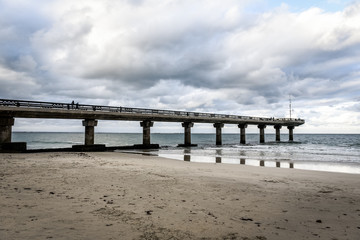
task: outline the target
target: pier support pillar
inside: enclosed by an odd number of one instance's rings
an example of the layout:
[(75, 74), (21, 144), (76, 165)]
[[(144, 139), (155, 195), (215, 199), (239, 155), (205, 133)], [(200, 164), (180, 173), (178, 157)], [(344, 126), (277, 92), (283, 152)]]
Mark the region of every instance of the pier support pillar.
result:
[(8, 118), (0, 118), (0, 144), (5, 143), (9, 143), (11, 142), (12, 128), (13, 124), (14, 126), (14, 118), (10, 117)]
[(213, 125), (216, 129), (216, 145), (222, 145), (222, 129), (224, 126), (224, 124), (222, 123), (216, 123)]
[(247, 128), (247, 124), (239, 124), (238, 126), (240, 129), (240, 143), (242, 144), (246, 144), (246, 134), (245, 129)]
[(148, 121), (142, 121), (141, 123), (140, 121), (140, 126), (143, 127), (143, 145), (149, 145), (151, 144), (150, 137), (150, 128), (153, 127), (154, 122)]
[(184, 127), (184, 146), (192, 146), (191, 141), (191, 129), (194, 125), (194, 123), (190, 122), (184, 122), (183, 124), (182, 122), (182, 127)]
[(260, 130), (260, 143), (264, 143), (265, 141), (265, 133), (264, 129), (266, 128), (266, 125), (258, 125), (258, 127)]
[(85, 145), (94, 145), (94, 127), (97, 126), (98, 121), (93, 119), (86, 119), (82, 121), (83, 126), (85, 126)]
[(26, 151), (26, 142), (12, 142), (12, 125), (13, 127), (15, 121), (13, 117), (3, 117), (5, 118), (0, 118), (0, 152), (12, 153), (15, 152), (22, 152)]
[(275, 125), (274, 127), (276, 130), (276, 141), (279, 142), (280, 140), (280, 129), (283, 127), (280, 125)]
[(293, 141), (293, 129), (296, 127), (292, 126), (288, 126), (287, 128), (289, 129), (289, 141)]

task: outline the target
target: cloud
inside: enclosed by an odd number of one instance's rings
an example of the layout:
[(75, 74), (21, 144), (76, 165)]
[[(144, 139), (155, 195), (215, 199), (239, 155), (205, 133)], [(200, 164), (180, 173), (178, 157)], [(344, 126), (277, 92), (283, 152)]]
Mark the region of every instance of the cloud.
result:
[(30, 36), (35, 32), (48, 26), (50, 23), (43, 11), (42, 2), (46, 6), (45, 2), (49, 3), (50, 1), (39, 1), (39, 0), (32, 2), (15, 0), (15, 1), (4, 0), (0, 2), (0, 41), (1, 45), (0, 50), (1, 57), (8, 59), (11, 61), (19, 55), (24, 55), (31, 54), (32, 50), (29, 41)]
[[(44, 68), (87, 79), (105, 78), (131, 85), (145, 88), (154, 84), (161, 79), (180, 79), (188, 84), (200, 86), (208, 83), (208, 76), (221, 66), (221, 47), (222, 35), (233, 25), (234, 17), (229, 16), (227, 7), (219, 3), (205, 7), (204, 0), (196, 3), (185, 1), (169, 1), (164, 4), (148, 1), (137, 6), (122, 4), (119, 7), (116, 3), (108, 2), (100, 7), (91, 2), (85, 6), (78, 6), (58, 13), (57, 19), (51, 29), (37, 32), (32, 39), (34, 47), (43, 50), (43, 61), (48, 63)], [(225, 1), (232, 4), (236, 1)], [(224, 24), (220, 24), (224, 19), (226, 20)], [(81, 63), (75, 65), (74, 62)]]
[[(254, 11), (254, 6), (261, 6), (263, 1), (232, 0), (212, 1), (169, 0), (163, 1), (148, 0), (98, 1), (93, 0), (83, 1), (58, 0), (29, 2), (16, 0), (0, 2), (0, 68), (1, 96), (12, 98), (27, 98), (50, 101), (66, 101), (74, 99), (86, 103), (126, 105), (130, 106), (244, 114), (286, 116), (289, 94), (302, 103), (301, 117), (312, 119), (318, 118), (319, 111), (302, 109), (312, 105), (304, 100), (319, 103), (324, 99), (341, 101), (344, 106), (352, 101), (359, 93), (360, 32), (358, 25), (360, 21), (360, 3), (352, 3), (343, 10), (329, 12), (317, 6), (294, 12), (290, 5), (283, 4), (265, 11)], [(339, 105), (334, 105), (331, 109), (347, 116)]]
[(39, 87), (34, 78), (33, 78), (25, 73), (21, 72), (18, 72), (5, 68), (0, 64), (0, 95), (4, 98), (14, 98), (15, 95), (17, 99), (31, 98), (30, 93), (39, 89)]

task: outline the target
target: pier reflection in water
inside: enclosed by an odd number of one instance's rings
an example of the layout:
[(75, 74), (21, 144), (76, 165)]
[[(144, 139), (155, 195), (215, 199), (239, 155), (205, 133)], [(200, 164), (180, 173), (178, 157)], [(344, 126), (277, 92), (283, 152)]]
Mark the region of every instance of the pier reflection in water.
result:
[(126, 152), (139, 153), (143, 154), (145, 152), (148, 154), (181, 161), (201, 163), (226, 164), (237, 164), (242, 165), (270, 167), (287, 169), (292, 168), (305, 170), (309, 170), (333, 172), (339, 172), (356, 174), (360, 174), (360, 166), (357, 162), (345, 164), (340, 162), (324, 162), (294, 160), (284, 158), (280, 159), (258, 159), (247, 156), (247, 154), (241, 154), (246, 152), (241, 151), (236, 154), (229, 156), (226, 149), (221, 150), (216, 152), (212, 150), (210, 155), (208, 150), (198, 149), (176, 149), (171, 150), (167, 149), (168, 150), (155, 150), (119, 151), (120, 152)]
[(191, 148), (174, 148), (170, 147), (154, 151), (157, 156), (183, 161), (200, 163), (225, 164), (232, 164), (268, 167), (272, 168), (314, 170), (318, 171), (339, 172), (360, 174), (360, 167), (357, 148), (353, 150), (347, 148), (346, 152), (339, 152), (340, 148), (338, 147), (318, 149), (318, 145), (310, 144), (306, 145), (297, 143), (287, 144), (289, 143), (271, 144), (261, 144), (234, 146), (213, 147), (215, 146)]
[(216, 150), (215, 159), (213, 157), (207, 156), (201, 156), (191, 155), (191, 149), (184, 149), (183, 153), (183, 160), (187, 162), (196, 162), (217, 163), (226, 163), (237, 164), (254, 166), (267, 167), (288, 168), (294, 168), (294, 163), (292, 162), (286, 161), (280, 162), (282, 161), (274, 161), (268, 160), (270, 161), (261, 160), (249, 159), (243, 158), (237, 159), (222, 157), (222, 149), (218, 149)]

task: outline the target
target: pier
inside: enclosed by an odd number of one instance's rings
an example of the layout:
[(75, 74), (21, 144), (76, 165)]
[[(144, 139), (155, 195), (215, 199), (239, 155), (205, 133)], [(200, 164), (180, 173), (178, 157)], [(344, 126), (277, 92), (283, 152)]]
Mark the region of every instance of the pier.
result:
[(94, 144), (95, 134), (95, 128), (99, 120), (134, 121), (138, 121), (143, 130), (143, 142), (138, 146), (152, 148), (150, 136), (151, 130), (155, 122), (177, 122), (181, 123), (184, 130), (184, 143), (179, 143), (179, 146), (197, 146), (191, 142), (191, 129), (195, 124), (212, 124), (216, 132), (216, 145), (222, 145), (222, 129), (225, 124), (236, 124), (240, 130), (239, 144), (246, 144), (246, 128), (250, 125), (254, 125), (258, 127), (259, 131), (259, 139), (260, 143), (265, 143), (265, 128), (272, 125), (276, 132), (276, 137), (275, 141), (280, 141), (280, 129), (285, 126), (289, 132), (289, 141), (293, 141), (293, 132), (294, 128), (305, 123), (305, 120), (297, 118), (291, 118), (257, 117), (233, 115), (210, 113), (193, 112), (170, 110), (135, 108), (119, 106), (111, 106), (89, 105), (70, 103), (62, 103), (31, 101), (0, 99), (0, 151), (19, 151), (26, 150), (26, 143), (16, 143), (11, 141), (12, 127), (15, 123), (16, 118), (36, 118), (59, 119), (77, 119), (82, 120), (82, 124), (85, 128), (85, 137), (84, 144), (78, 149), (99, 149), (99, 145)]

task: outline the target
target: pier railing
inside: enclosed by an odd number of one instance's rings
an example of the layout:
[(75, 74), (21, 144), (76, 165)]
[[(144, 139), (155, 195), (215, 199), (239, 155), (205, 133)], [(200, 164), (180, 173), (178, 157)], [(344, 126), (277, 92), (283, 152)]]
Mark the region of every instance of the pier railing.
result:
[(206, 117), (209, 118), (223, 118), (241, 120), (269, 121), (287, 121), (304, 122), (304, 120), (299, 118), (276, 118), (244, 116), (224, 114), (207, 113), (186, 111), (166, 110), (155, 109), (137, 108), (118, 106), (111, 106), (93, 105), (73, 103), (59, 103), (51, 102), (29, 101), (18, 100), (4, 99), (0, 99), (0, 106), (12, 107), (25, 108), (30, 108), (62, 110), (77, 111), (88, 111), (111, 112), (141, 114), (153, 115), (176, 116)]

